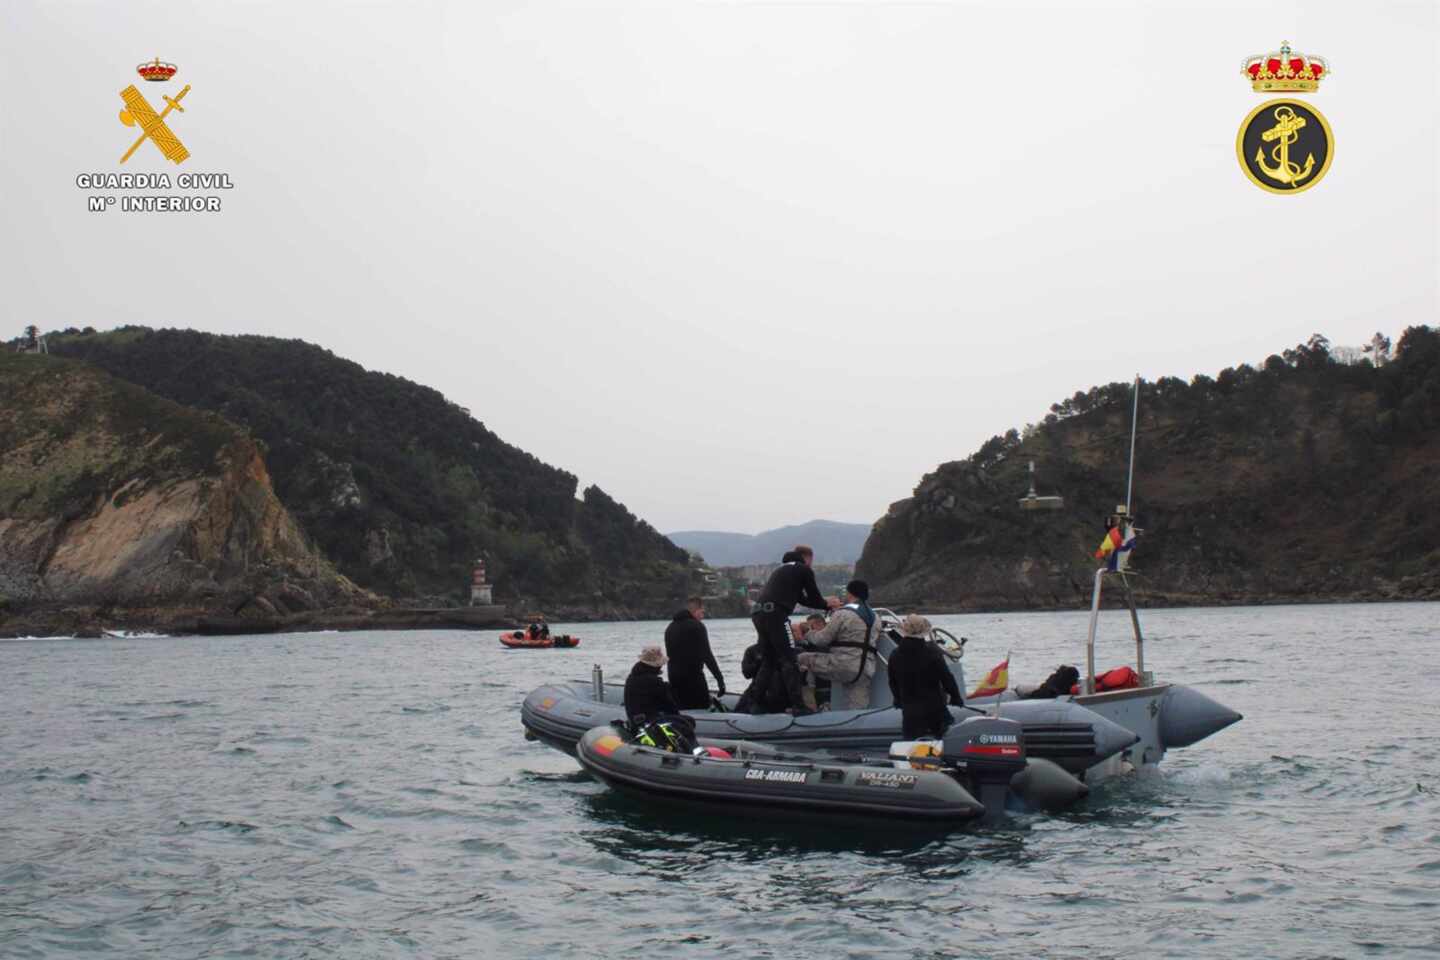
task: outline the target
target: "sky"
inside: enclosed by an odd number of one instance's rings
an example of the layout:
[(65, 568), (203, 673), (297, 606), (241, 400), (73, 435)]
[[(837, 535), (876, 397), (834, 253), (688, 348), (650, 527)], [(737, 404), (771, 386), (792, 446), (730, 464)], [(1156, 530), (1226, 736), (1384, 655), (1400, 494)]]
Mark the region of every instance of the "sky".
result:
[[(1320, 332), (1342, 346), (1439, 320), (1438, 4), (1367, 2), (679, 2), (82, 2), (10, 0), (0, 6), (0, 210), (0, 332), (131, 323), (304, 339), (357, 362), (437, 388), (509, 442), (604, 489), (659, 529), (762, 530), (815, 518), (872, 523), (940, 463), (967, 456), (992, 435), (1042, 419), (1053, 402), (1101, 382), (1207, 373), (1265, 358)], [(1333, 72), (1306, 101), (1329, 118), (1336, 156), (1324, 181), (1293, 197), (1263, 192), (1243, 177), (1234, 148), (1241, 120), (1264, 100), (1240, 74), (1241, 61), (1284, 42), (1328, 60)], [(136, 135), (119, 123), (120, 89), (134, 82), (154, 105), (192, 85), (170, 126), (192, 155), (177, 167), (148, 142), (122, 167), (118, 159)], [(91, 191), (76, 176), (117, 172), (228, 173), (233, 190)], [(88, 211), (89, 195), (220, 195), (218, 213)], [(180, 67), (168, 85), (139, 82), (135, 65), (157, 56)]]

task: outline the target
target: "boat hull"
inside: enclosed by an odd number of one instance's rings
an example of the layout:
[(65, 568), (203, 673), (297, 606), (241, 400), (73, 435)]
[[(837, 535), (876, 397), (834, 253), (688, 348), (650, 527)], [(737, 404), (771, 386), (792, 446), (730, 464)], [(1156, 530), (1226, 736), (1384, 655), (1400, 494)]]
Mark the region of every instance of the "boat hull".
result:
[(502, 645), (511, 649), (566, 649), (576, 647), (581, 643), (579, 638), (566, 635), (556, 636), (548, 636), (532, 640), (524, 631), (514, 631), (501, 634), (499, 639)]
[(762, 745), (736, 741), (704, 741), (727, 749), (736, 759), (687, 756), (623, 741), (611, 727), (598, 727), (586, 732), (577, 743), (575, 755), (583, 768), (613, 788), (634, 795), (739, 815), (766, 810), (845, 817), (900, 819), (913, 821), (964, 822), (985, 816), (985, 807), (951, 775), (937, 771), (901, 769), (882, 764), (843, 763), (822, 758), (795, 757)]
[[(741, 740), (767, 744), (789, 751), (886, 756), (892, 743), (903, 739), (900, 711), (890, 706), (872, 709), (831, 711), (802, 717), (779, 714), (752, 715), (730, 712), (686, 711), (695, 721), (697, 737), (710, 740)], [(1000, 706), (1000, 717), (1021, 722), (1029, 756), (1047, 759), (1073, 774), (1080, 774), (1137, 743), (1133, 732), (1071, 701), (1008, 701)], [(574, 756), (577, 744), (590, 728), (626, 720), (622, 699), (623, 689), (614, 684), (602, 687), (603, 700), (597, 700), (590, 684), (577, 682), (541, 686), (527, 696), (522, 707), (522, 722), (527, 735)], [(956, 721), (980, 714), (976, 709), (949, 708)]]

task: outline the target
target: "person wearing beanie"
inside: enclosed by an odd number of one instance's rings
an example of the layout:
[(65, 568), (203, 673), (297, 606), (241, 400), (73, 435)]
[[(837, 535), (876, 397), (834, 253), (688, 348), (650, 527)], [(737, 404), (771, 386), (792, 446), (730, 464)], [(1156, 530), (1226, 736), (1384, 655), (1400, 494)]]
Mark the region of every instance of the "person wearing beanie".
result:
[(623, 696), (627, 717), (633, 727), (659, 719), (663, 716), (679, 714), (680, 709), (667, 682), (660, 676), (667, 659), (659, 646), (647, 646), (642, 650), (625, 683)]
[(865, 709), (870, 705), (872, 680), (878, 651), (874, 645), (879, 620), (868, 605), (869, 589), (865, 581), (856, 579), (847, 584), (847, 603), (834, 612), (822, 629), (807, 629), (807, 624), (801, 627), (802, 642), (814, 651), (801, 652), (797, 658), (799, 667), (815, 676), (829, 677), (832, 683), (832, 709)]
[(927, 618), (916, 614), (909, 614), (902, 619), (898, 632), (890, 634), (898, 646), (888, 659), (889, 683), (895, 706), (902, 710), (902, 738), (908, 740), (924, 737), (941, 738), (953, 721), (947, 705), (963, 706), (963, 697), (942, 652), (929, 639), (932, 627)]

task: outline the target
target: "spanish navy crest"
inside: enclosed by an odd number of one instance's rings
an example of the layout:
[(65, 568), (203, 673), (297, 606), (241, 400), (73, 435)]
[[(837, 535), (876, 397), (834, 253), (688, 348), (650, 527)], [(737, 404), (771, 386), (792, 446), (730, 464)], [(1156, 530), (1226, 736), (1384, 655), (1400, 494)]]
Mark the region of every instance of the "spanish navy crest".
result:
[[(1334, 152), (1333, 132), (1327, 120), (1314, 106), (1294, 96), (1272, 99), (1251, 110), (1242, 123), (1236, 141), (1237, 157), (1246, 176), (1256, 185), (1272, 193), (1300, 193), (1321, 181), (1330, 167)], [(1318, 90), (1322, 78), (1329, 75), (1329, 66), (1323, 58), (1293, 52), (1287, 41), (1277, 52), (1248, 58), (1241, 70), (1257, 93), (1312, 93)]]

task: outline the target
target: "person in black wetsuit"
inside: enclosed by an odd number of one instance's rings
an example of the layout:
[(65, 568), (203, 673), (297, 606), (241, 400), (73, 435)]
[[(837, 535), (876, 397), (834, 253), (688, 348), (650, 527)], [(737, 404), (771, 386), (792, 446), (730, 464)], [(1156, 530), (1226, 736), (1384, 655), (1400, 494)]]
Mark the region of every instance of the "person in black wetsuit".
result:
[(720, 697), (726, 692), (724, 679), (709, 644), (707, 629), (703, 623), (704, 614), (703, 599), (693, 595), (688, 599), (686, 608), (676, 613), (664, 633), (664, 643), (668, 661), (667, 671), (671, 690), (676, 701), (682, 709), (704, 709), (710, 706), (710, 694), (703, 671), (707, 667), (715, 680)]
[(889, 684), (895, 704), (902, 712), (902, 737), (907, 740), (928, 737), (941, 738), (953, 721), (946, 704), (963, 707), (963, 698), (943, 654), (928, 639), (932, 626), (925, 617), (910, 613), (902, 619), (898, 635), (891, 633), (898, 646), (889, 659)]
[(812, 567), (814, 555), (811, 547), (800, 545), (784, 555), (780, 566), (771, 574), (754, 607), (751, 618), (761, 646), (763, 662), (757, 675), (741, 701), (753, 710), (777, 673), (785, 691), (789, 708), (797, 715), (812, 713), (803, 700), (799, 670), (787, 620), (798, 604), (814, 609), (833, 609), (840, 605), (838, 598), (825, 598), (820, 595)]
[(656, 720), (668, 715), (678, 715), (680, 710), (669, 685), (660, 675), (666, 661), (665, 654), (658, 646), (645, 647), (627, 678), (624, 688), (624, 701), (627, 717), (633, 726)]

